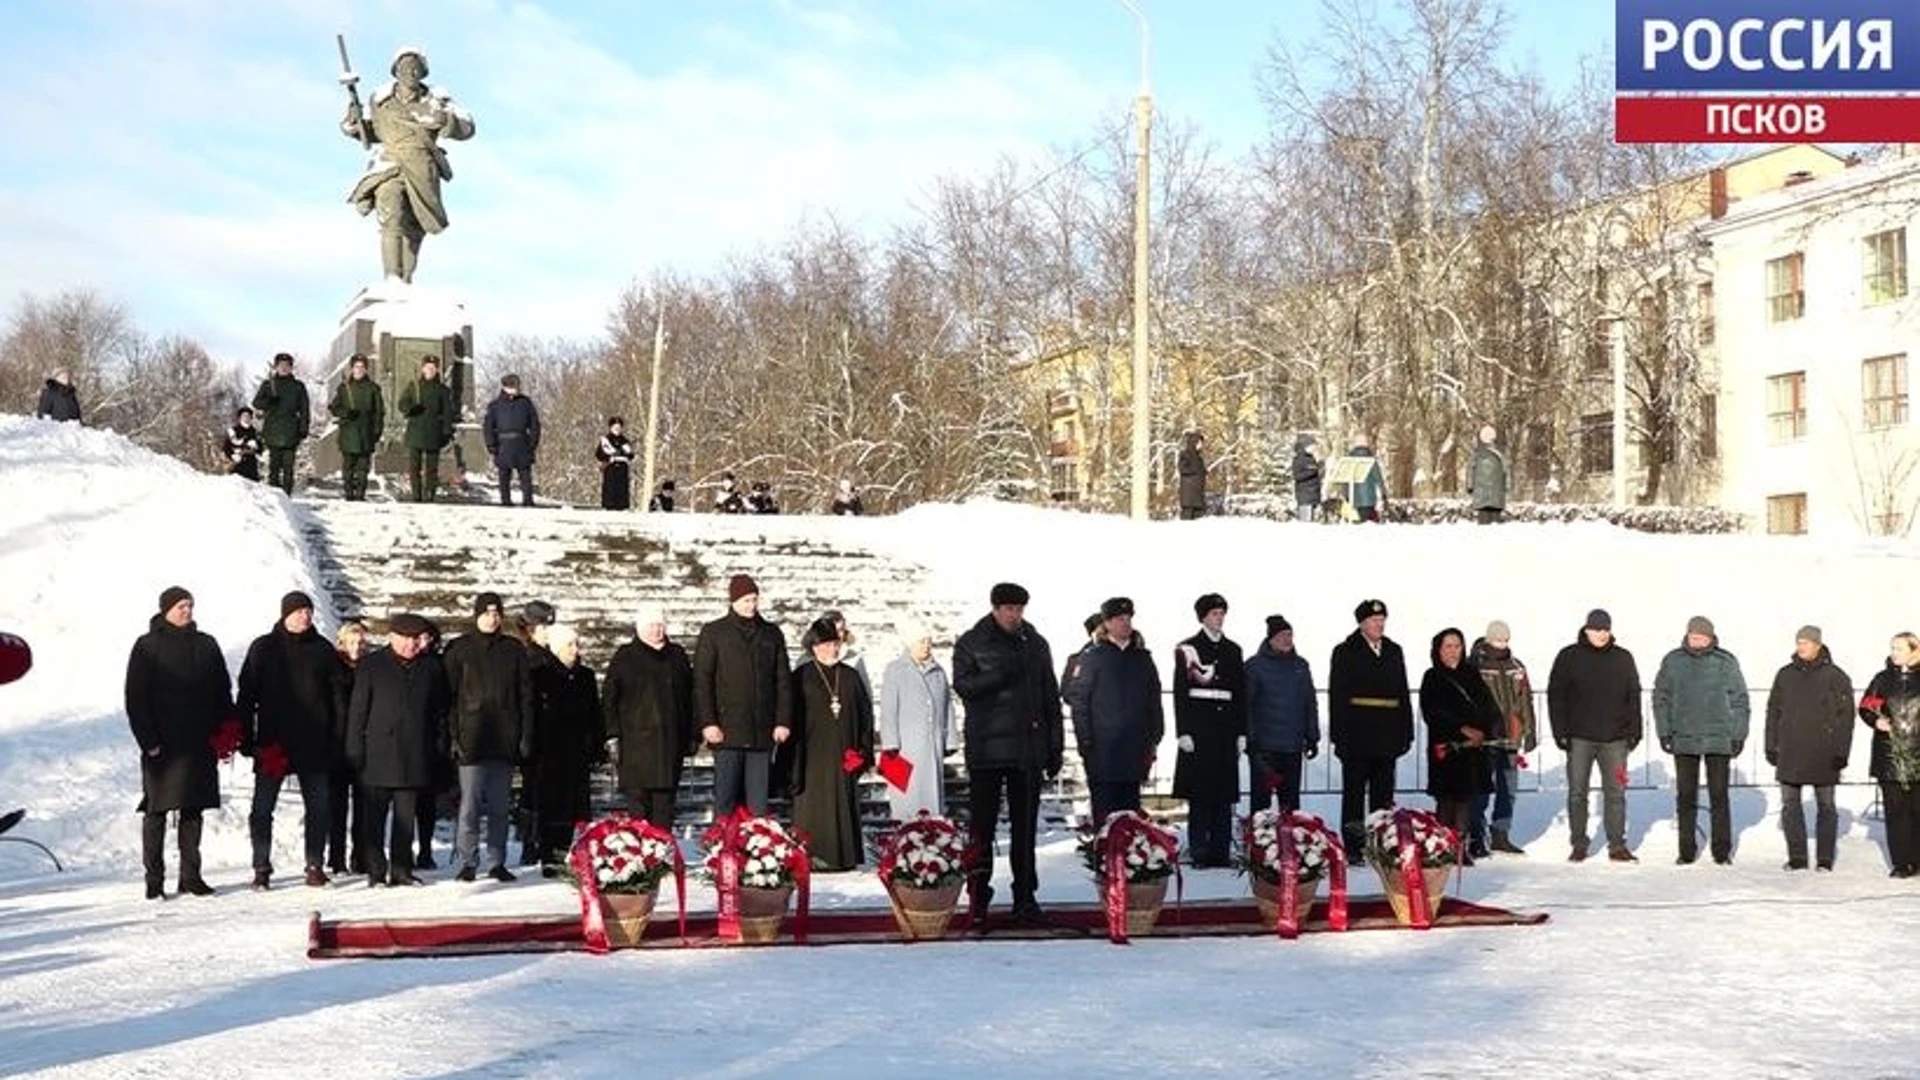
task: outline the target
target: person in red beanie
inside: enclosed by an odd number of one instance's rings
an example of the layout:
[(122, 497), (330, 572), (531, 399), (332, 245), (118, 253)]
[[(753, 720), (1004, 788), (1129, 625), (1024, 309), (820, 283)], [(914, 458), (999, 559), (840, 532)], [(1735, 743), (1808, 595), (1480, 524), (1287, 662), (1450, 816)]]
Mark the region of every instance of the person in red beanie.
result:
[(780, 630), (758, 614), (759, 588), (750, 575), (734, 574), (728, 584), (729, 613), (701, 628), (694, 651), (694, 712), (703, 743), (712, 750), (714, 761), (713, 814), (719, 820), (743, 804), (756, 816), (767, 813), (771, 756), (774, 748), (790, 738), (792, 719), (791, 685), (785, 640)]

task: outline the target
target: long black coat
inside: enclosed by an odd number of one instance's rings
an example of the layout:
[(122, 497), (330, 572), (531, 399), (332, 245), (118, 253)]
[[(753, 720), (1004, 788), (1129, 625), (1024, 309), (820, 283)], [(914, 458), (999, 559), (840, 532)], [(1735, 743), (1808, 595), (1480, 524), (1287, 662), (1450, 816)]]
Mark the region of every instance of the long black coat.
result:
[(623, 435), (609, 433), (602, 436), (595, 448), (595, 458), (601, 465), (601, 504), (603, 509), (624, 511), (631, 508), (631, 466), (635, 456), (632, 442)]
[(1854, 710), (1851, 681), (1847, 673), (1832, 663), (1830, 652), (1823, 645), (1814, 661), (1801, 660), (1797, 655), (1777, 672), (1767, 698), (1764, 736), (1767, 759), (1775, 763), (1777, 781), (1783, 784), (1831, 785), (1837, 783), (1850, 756)]
[(1331, 651), (1328, 686), (1329, 732), (1336, 756), (1343, 759), (1396, 758), (1405, 754), (1413, 744), (1413, 710), (1404, 654), (1400, 646), (1389, 638), (1383, 638), (1377, 656), (1358, 628)]
[(217, 761), (211, 742), (221, 724), (234, 713), (230, 677), (218, 642), (192, 624), (179, 629), (155, 614), (146, 633), (136, 640), (128, 660), (125, 684), (125, 705), (130, 727), (141, 751), (143, 797), (139, 808), (152, 813), (216, 808), (220, 803)]
[[(324, 771), (336, 766), (344, 740), (350, 689), (349, 675), (333, 644), (311, 628), (298, 636), (287, 631), (283, 624), (253, 641), (238, 676), (238, 704), (249, 753), (270, 745), (280, 746), (293, 773)], [(256, 755), (255, 773), (262, 769)]]
[[(1897, 728), (1903, 728), (1916, 754), (1920, 756), (1920, 668), (1899, 669), (1890, 662), (1873, 677), (1863, 697), (1878, 697), (1885, 700), (1879, 712), (1894, 722)], [(1890, 748), (1890, 735), (1875, 729), (1872, 739), (1870, 774), (1873, 779), (1885, 782), (1900, 782), (1903, 778), (1897, 776)], [(1877, 717), (1864, 707), (1859, 710), (1860, 721), (1873, 728)], [(1912, 783), (1920, 778), (1904, 778)]]
[(600, 757), (604, 739), (599, 686), (594, 670), (582, 662), (569, 667), (557, 661), (536, 668), (537, 717), (532, 765), (534, 788), (538, 802), (537, 815), (541, 821), (574, 823), (586, 820), (589, 814), (589, 784), (591, 768)]
[(1180, 450), (1177, 460), (1179, 504), (1182, 509), (1204, 509), (1206, 504), (1207, 467), (1202, 453), (1198, 448), (1190, 446)]
[(1296, 505), (1318, 507), (1323, 501), (1322, 479), (1323, 469), (1321, 462), (1313, 456), (1309, 448), (1311, 444), (1305, 441), (1297, 442), (1290, 468)]
[(488, 452), (500, 468), (529, 468), (534, 464), (540, 437), (540, 423), (538, 413), (530, 399), (520, 394), (508, 395), (503, 392), (488, 405), (483, 420), (483, 440)]
[(967, 769), (1009, 769), (1058, 771), (1065, 748), (1060, 686), (1054, 674), (1050, 648), (1045, 638), (1024, 621), (1014, 632), (1003, 631), (988, 614), (955, 641), (952, 686), (965, 705), (963, 739)]
[(1439, 637), (1435, 638), (1431, 654), (1432, 665), (1423, 677), (1419, 693), (1421, 715), (1427, 731), (1428, 765), (1427, 793), (1438, 800), (1465, 800), (1494, 789), (1490, 754), (1486, 749), (1454, 746), (1466, 740), (1464, 728), (1476, 728), (1486, 740), (1502, 737), (1502, 711), (1479, 672), (1466, 660), (1464, 639), (1462, 661), (1454, 668), (1446, 668), (1439, 659)]
[(618, 647), (608, 666), (601, 689), (607, 737), (618, 739), (617, 777), (621, 791), (632, 794), (650, 790), (678, 789), (686, 757), (697, 751), (699, 735), (694, 719), (692, 666), (685, 649), (670, 640), (657, 649), (635, 639)]
[(381, 649), (365, 655), (356, 667), (348, 716), (346, 754), (350, 765), (366, 787), (389, 789), (431, 789), (439, 780), (439, 768), (447, 753), (449, 692), (442, 658), (429, 653), (403, 664), (390, 650)]
[(1578, 640), (1560, 650), (1551, 669), (1547, 691), (1550, 728), (1556, 741), (1579, 739), (1601, 742), (1625, 741), (1631, 747), (1643, 739), (1645, 723), (1641, 699), (1641, 683), (1633, 655), (1612, 639), (1604, 648), (1594, 648), (1587, 640), (1583, 630)]
[(792, 727), (791, 679), (784, 638), (779, 629), (760, 616), (746, 621), (731, 613), (704, 626), (697, 637), (693, 658), (693, 694), (696, 729), (717, 724), (723, 731), (722, 747), (765, 751), (772, 748), (774, 727)]
[[(858, 800), (858, 779), (874, 762), (874, 712), (865, 681), (851, 666), (838, 663), (824, 669), (808, 658), (792, 671), (792, 693), (797, 706), (795, 735), (777, 755), (776, 770), (793, 796), (793, 823), (808, 836), (809, 853), (824, 868), (845, 869), (862, 863), (863, 847)], [(860, 752), (865, 768), (849, 775), (844, 768), (845, 752), (850, 749)], [(831, 706), (836, 695), (841, 709), (836, 717)]]
[(1178, 754), (1172, 789), (1174, 797), (1204, 803), (1232, 803), (1240, 796), (1238, 740), (1247, 734), (1246, 691), (1243, 655), (1240, 646), (1224, 637), (1214, 643), (1204, 631), (1179, 644), (1173, 658), (1173, 696), (1176, 736), (1192, 737), (1195, 750)]
[(1100, 640), (1086, 654), (1072, 690), (1073, 715), (1077, 747), (1091, 783), (1137, 783), (1145, 780), (1164, 733), (1164, 713), (1159, 672), (1137, 631), (1125, 650), (1108, 640)]
[(531, 755), (536, 709), (529, 653), (522, 643), (506, 634), (473, 632), (455, 639), (445, 649), (444, 662), (451, 695), (451, 732), (453, 760), (461, 766), (488, 763), (513, 764)]
[(69, 421), (77, 422), (81, 420), (81, 415), (76, 388), (53, 379), (47, 379), (39, 396), (35, 413), (36, 417), (62, 422)]

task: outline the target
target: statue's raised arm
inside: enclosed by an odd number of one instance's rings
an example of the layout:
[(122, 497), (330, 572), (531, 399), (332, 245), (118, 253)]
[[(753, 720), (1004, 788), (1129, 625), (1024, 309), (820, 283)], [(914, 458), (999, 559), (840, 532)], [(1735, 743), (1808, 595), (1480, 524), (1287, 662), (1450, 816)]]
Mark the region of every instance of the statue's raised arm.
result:
[[(390, 70), (394, 80), (374, 93), (363, 110), (354, 92), (341, 125), (342, 134), (372, 148), (367, 169), (348, 197), (362, 214), (378, 213), (383, 267), (387, 278), (411, 282), (423, 236), (444, 230), (448, 222), (440, 186), (454, 176), (440, 139), (465, 140), (475, 133), (474, 119), (443, 90), (427, 84), (428, 63), (422, 50), (406, 47), (396, 52)], [(357, 78), (349, 70), (341, 78), (351, 89)]]

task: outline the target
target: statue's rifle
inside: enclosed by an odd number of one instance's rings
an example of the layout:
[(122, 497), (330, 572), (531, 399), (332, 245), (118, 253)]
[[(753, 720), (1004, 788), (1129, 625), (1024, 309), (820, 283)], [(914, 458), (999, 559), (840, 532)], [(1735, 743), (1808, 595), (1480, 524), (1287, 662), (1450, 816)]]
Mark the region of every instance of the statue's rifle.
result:
[(343, 34), (336, 34), (336, 41), (342, 69), (340, 80), (347, 90), (352, 111), (359, 119), (357, 126), (360, 141), (364, 149), (370, 148), (371, 140), (368, 128), (368, 120), (364, 114), (362, 103), (357, 89), (358, 77), (352, 70)]

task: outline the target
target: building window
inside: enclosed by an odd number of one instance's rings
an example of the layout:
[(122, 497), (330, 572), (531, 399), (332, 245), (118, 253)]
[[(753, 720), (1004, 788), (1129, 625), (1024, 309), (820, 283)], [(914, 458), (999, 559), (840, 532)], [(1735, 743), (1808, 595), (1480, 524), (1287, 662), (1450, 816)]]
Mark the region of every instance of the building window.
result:
[(1713, 285), (1710, 281), (1698, 285), (1696, 300), (1697, 340), (1700, 345), (1706, 346), (1714, 344), (1716, 330), (1713, 300)]
[(1767, 379), (1767, 400), (1770, 442), (1779, 443), (1796, 440), (1805, 436), (1807, 425), (1806, 390), (1806, 373), (1802, 371), (1773, 376)]
[(1905, 258), (1905, 231), (1903, 227), (1881, 232), (1865, 238), (1862, 243), (1863, 253), (1863, 277), (1862, 288), (1863, 304), (1870, 306), (1884, 303), (1905, 297), (1907, 293), (1907, 284)]
[(1770, 260), (1766, 264), (1766, 279), (1769, 322), (1775, 323), (1799, 319), (1804, 315), (1805, 307), (1804, 274), (1804, 253), (1796, 252), (1786, 256)]
[(1767, 530), (1769, 534), (1790, 535), (1801, 535), (1807, 532), (1807, 496), (1803, 493), (1773, 495), (1767, 498)]
[(1865, 426), (1870, 429), (1891, 427), (1906, 424), (1908, 416), (1907, 357), (1901, 354), (1868, 359), (1862, 364), (1863, 410)]
[(1717, 458), (1718, 448), (1717, 417), (1717, 395), (1709, 394), (1702, 396), (1699, 402), (1698, 437), (1698, 451), (1701, 460), (1713, 460)]
[(1614, 468), (1613, 453), (1613, 428), (1611, 412), (1584, 415), (1581, 420), (1580, 437), (1580, 461), (1583, 472), (1590, 474), (1609, 473)]

